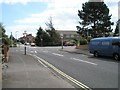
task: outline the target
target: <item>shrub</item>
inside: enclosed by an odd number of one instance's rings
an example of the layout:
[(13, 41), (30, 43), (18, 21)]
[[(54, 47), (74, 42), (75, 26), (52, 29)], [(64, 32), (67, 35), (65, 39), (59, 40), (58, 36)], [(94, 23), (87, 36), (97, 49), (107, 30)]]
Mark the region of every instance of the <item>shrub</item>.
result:
[(89, 43), (91, 39), (94, 39), (92, 37), (88, 37), (87, 40)]
[(88, 44), (88, 42), (85, 38), (81, 37), (80, 36), (80, 42), (79, 40), (80, 44), (80, 45), (84, 45)]

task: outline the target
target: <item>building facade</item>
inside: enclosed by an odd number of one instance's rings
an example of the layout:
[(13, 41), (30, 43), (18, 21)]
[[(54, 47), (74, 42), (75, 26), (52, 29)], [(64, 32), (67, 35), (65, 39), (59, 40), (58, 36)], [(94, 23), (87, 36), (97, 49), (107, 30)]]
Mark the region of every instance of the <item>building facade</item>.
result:
[(72, 40), (75, 39), (79, 39), (79, 34), (77, 34), (77, 31), (71, 31), (63, 30), (65, 31), (61, 30), (57, 30), (57, 32), (61, 35), (59, 36), (63, 37), (64, 41)]

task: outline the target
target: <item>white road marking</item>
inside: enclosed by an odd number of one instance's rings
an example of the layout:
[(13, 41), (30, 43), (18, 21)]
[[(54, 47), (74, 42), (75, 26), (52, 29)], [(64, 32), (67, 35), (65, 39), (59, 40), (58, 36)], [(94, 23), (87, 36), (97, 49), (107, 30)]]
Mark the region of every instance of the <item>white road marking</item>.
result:
[(98, 65), (98, 64), (91, 62), (79, 59), (73, 58), (69, 58), (77, 61), (79, 61), (90, 64), (94, 65)]
[(32, 53), (34, 53), (34, 51), (29, 51)]
[(43, 51), (44, 53), (48, 53), (50, 51)]
[(34, 52), (37, 53), (37, 51)]
[(62, 55), (57, 53), (53, 53), (51, 54), (63, 57), (65, 55)]

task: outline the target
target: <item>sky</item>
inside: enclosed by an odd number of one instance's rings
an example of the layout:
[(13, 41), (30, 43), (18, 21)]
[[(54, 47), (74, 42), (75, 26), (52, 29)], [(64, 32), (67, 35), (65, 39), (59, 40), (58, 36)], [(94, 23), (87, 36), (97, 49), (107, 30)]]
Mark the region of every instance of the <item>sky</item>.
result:
[[(44, 29), (48, 27), (44, 24), (48, 22), (49, 22), (49, 18), (52, 17), (52, 21), (55, 29), (58, 30), (77, 30), (76, 27), (79, 23), (78, 10), (82, 10), (82, 4), (86, 2), (88, 2), (88, 0), (0, 0), (0, 22), (2, 22), (6, 30), (6, 33), (9, 37), (12, 31), (12, 35), (16, 38), (22, 37), (25, 30), (29, 34), (33, 34), (31, 35), (36, 36), (37, 31), (40, 26)], [(116, 24), (117, 19), (118, 21), (118, 3), (120, 0), (104, 0), (105, 3), (108, 7), (110, 11), (110, 14), (112, 14), (111, 21), (114, 22), (114, 26), (112, 26), (112, 27), (114, 31)]]

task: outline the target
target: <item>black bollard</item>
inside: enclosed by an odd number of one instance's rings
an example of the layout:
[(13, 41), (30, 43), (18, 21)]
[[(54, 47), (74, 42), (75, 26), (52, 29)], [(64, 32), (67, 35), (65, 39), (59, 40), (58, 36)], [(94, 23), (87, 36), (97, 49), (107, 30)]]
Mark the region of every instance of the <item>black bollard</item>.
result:
[(24, 49), (25, 49), (25, 56), (26, 54), (26, 45)]

